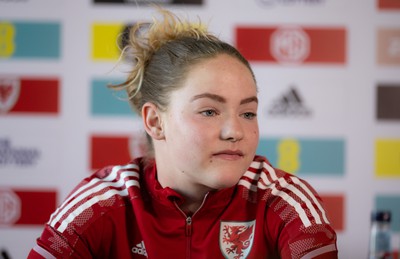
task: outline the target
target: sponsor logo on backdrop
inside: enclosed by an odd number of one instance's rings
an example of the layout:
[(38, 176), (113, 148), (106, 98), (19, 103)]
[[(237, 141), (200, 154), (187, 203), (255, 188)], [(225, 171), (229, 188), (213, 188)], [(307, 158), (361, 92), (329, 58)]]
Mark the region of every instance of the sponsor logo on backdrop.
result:
[(268, 62), (286, 64), (318, 63), (337, 64), (344, 64), (346, 61), (346, 29), (329, 27), (325, 28), (303, 27), (297, 26), (266, 27), (250, 27), (240, 26), (236, 28), (236, 46), (249, 61)]
[(12, 146), (11, 141), (6, 138), (0, 138), (0, 166), (30, 166), (35, 165), (40, 157), (40, 152), (37, 148), (25, 147), (16, 147)]
[(113, 79), (93, 79), (91, 85), (91, 114), (95, 116), (122, 116), (133, 117), (136, 115), (130, 106), (128, 98), (125, 91), (116, 91), (111, 89), (106, 86), (112, 84), (117, 84), (123, 82), (123, 80)]
[(21, 81), (16, 78), (0, 78), (0, 112), (6, 112), (10, 110), (14, 106), (18, 99), (20, 92), (20, 82)]
[(378, 0), (378, 8), (381, 9), (395, 9), (400, 10), (400, 1), (398, 0)]
[(0, 189), (0, 225), (6, 225), (12, 224), (18, 220), (20, 216), (21, 206), (21, 202), (19, 198), (13, 191), (5, 189)]
[(0, 226), (23, 225), (43, 225), (48, 220), (50, 215), (56, 209), (56, 199), (57, 195), (55, 191), (19, 189), (0, 187)]
[(320, 196), (323, 202), (325, 210), (327, 211), (327, 215), (329, 215), (329, 220), (331, 224), (332, 227), (337, 231), (344, 231), (345, 229), (345, 199), (344, 195), (340, 194), (327, 194), (321, 193)]
[(153, 3), (154, 4), (188, 4), (201, 5), (203, 2), (203, 0), (93, 0), (93, 3), (97, 4), (98, 3), (107, 3), (124, 4), (122, 3), (131, 4), (143, 4), (148, 5)]
[(128, 163), (131, 159), (143, 156), (146, 152), (147, 146), (147, 142), (146, 137), (144, 132), (137, 131), (130, 135), (92, 135), (90, 141), (91, 150), (90, 157), (90, 166), (92, 170), (98, 169), (106, 166), (113, 165), (119, 165)]
[(282, 63), (300, 63), (304, 61), (309, 55), (310, 51), (310, 40), (307, 33), (306, 33), (299, 27), (281, 27), (274, 31), (271, 35), (271, 41), (270, 43), (272, 56), (277, 60)]
[(94, 23), (92, 26), (92, 58), (96, 61), (114, 61), (119, 59), (121, 53), (120, 49), (121, 39), (123, 43), (126, 36), (126, 34), (120, 34), (127, 31), (124, 29), (130, 26), (122, 23)]
[(258, 3), (265, 7), (284, 6), (296, 6), (300, 5), (311, 6), (321, 5), (325, 3), (327, 1), (325, 0), (256, 0)]
[(114, 23), (94, 23), (92, 26), (92, 59), (95, 61), (117, 61), (121, 56), (123, 50), (125, 54), (121, 57), (126, 61), (134, 61), (133, 54), (127, 46), (129, 41), (129, 34), (131, 29), (134, 24)]
[(296, 87), (291, 87), (288, 91), (282, 94), (279, 98), (272, 102), (272, 105), (268, 108), (267, 112), (269, 115), (281, 117), (309, 117), (311, 114), (311, 110), (307, 107), (302, 98), (299, 92)]
[(375, 175), (378, 177), (395, 177), (400, 178), (400, 139), (377, 139), (375, 142)]
[(13, 77), (0, 75), (0, 116), (5, 114), (24, 113), (56, 114), (59, 112), (59, 84), (58, 79), (42, 78)]
[(44, 22), (31, 22), (9, 21), (0, 21), (0, 59), (4, 58), (11, 59), (28, 58), (26, 59), (35, 58), (41, 58), (56, 59), (60, 57), (60, 23)]
[(261, 138), (258, 146), (257, 153), (258, 154), (266, 156), (271, 163), (276, 167), (293, 174), (306, 175), (331, 176), (344, 176), (345, 150), (345, 143), (343, 139), (326, 139), (278, 138)]
[(396, 85), (389, 85), (381, 84), (377, 86), (377, 90), (376, 99), (377, 97), (376, 106), (376, 115), (378, 120), (395, 120), (400, 121), (400, 84)]
[(399, 194), (391, 195), (384, 195), (380, 194), (375, 197), (375, 202), (374, 209), (379, 210), (387, 210), (391, 211), (391, 231), (399, 233), (400, 231), (400, 196)]
[(378, 30), (377, 45), (377, 60), (379, 64), (386, 65), (400, 65), (400, 28), (394, 29), (387, 29), (389, 28), (382, 29), (382, 28)]

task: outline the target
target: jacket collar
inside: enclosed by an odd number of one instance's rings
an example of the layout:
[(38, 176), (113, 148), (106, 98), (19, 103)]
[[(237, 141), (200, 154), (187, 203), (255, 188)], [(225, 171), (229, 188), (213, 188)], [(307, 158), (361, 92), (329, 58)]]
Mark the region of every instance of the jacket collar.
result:
[[(143, 174), (141, 176), (144, 181), (141, 182), (145, 185), (145, 187), (151, 198), (156, 200), (166, 206), (175, 206), (175, 202), (178, 206), (184, 203), (184, 197), (180, 194), (174, 190), (168, 187), (163, 188), (157, 179), (157, 167), (154, 160), (148, 162), (146, 166), (142, 170)], [(208, 209), (216, 207), (226, 206), (228, 202), (232, 199), (234, 193), (236, 192), (237, 186), (232, 187), (223, 189), (209, 192), (206, 197), (206, 199), (203, 204), (203, 207), (207, 207)]]

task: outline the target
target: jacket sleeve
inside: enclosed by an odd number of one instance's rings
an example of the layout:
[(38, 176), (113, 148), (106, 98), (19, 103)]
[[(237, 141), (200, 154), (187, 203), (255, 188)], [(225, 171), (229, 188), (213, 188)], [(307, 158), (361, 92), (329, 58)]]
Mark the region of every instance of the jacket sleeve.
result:
[(72, 233), (68, 237), (59, 232), (48, 225), (46, 225), (43, 231), (41, 237), (37, 238), (37, 243), (31, 250), (27, 258), (30, 259), (40, 259), (47, 258), (45, 259), (58, 258), (92, 258), (91, 254), (86, 245), (82, 241), (79, 236)]
[[(51, 216), (43, 231), (41, 236), (37, 240), (37, 244), (31, 251), (28, 258), (65, 258), (87, 258), (98, 257), (99, 254), (106, 255), (110, 253), (115, 229), (115, 222), (126, 216), (125, 211), (125, 206), (130, 203), (130, 193), (129, 185), (137, 179), (136, 170), (137, 166), (133, 164), (128, 164), (123, 166), (111, 166), (99, 170), (83, 180), (72, 191), (58, 208)], [(122, 227), (125, 224), (118, 224)]]
[(336, 244), (337, 240), (336, 234), (329, 221), (328, 216), (323, 206), (322, 201), (316, 191), (305, 181), (297, 177), (276, 169), (276, 178), (270, 182), (268, 189), (269, 200), (266, 214), (265, 225), (267, 235), (273, 238), (277, 252), (281, 258), (338, 258), (338, 253)]

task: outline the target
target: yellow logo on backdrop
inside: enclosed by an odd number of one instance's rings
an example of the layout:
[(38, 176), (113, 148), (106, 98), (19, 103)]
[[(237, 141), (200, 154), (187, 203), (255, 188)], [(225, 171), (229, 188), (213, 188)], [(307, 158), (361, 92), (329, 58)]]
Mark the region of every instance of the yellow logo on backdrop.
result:
[(6, 22), (0, 22), (0, 57), (7, 57), (11, 56), (14, 52), (15, 48), (15, 44), (14, 40), (15, 34), (15, 29), (13, 24)]
[(282, 139), (278, 144), (278, 148), (277, 146), (278, 152), (278, 166), (279, 168), (288, 172), (295, 173), (299, 170), (300, 166), (300, 149), (301, 149), (299, 141), (295, 139)]
[(125, 24), (113, 24), (97, 23), (92, 25), (92, 58), (95, 60), (102, 60), (109, 61), (118, 59), (120, 55), (120, 50), (118, 44), (120, 35), (122, 34), (124, 27), (125, 29)]
[(375, 172), (376, 176), (381, 177), (400, 177), (400, 139), (377, 139), (375, 145)]

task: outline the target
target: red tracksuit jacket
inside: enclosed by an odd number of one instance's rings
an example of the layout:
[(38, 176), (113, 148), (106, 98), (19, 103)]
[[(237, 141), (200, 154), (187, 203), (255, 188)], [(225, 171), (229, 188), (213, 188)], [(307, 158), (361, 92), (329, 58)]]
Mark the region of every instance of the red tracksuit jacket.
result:
[(307, 183), (297, 177), (273, 168), (264, 157), (255, 157), (250, 167), (234, 187), (208, 193), (198, 211), (192, 215), (187, 215), (178, 207), (184, 199), (171, 188), (162, 188), (156, 179), (156, 168), (154, 164), (144, 168), (142, 159), (137, 159), (126, 165), (107, 167), (98, 171), (80, 183), (64, 202), (52, 215), (36, 245), (31, 251), (28, 258), (172, 258), (322, 258), (337, 258), (336, 235), (331, 227), (319, 196)]

